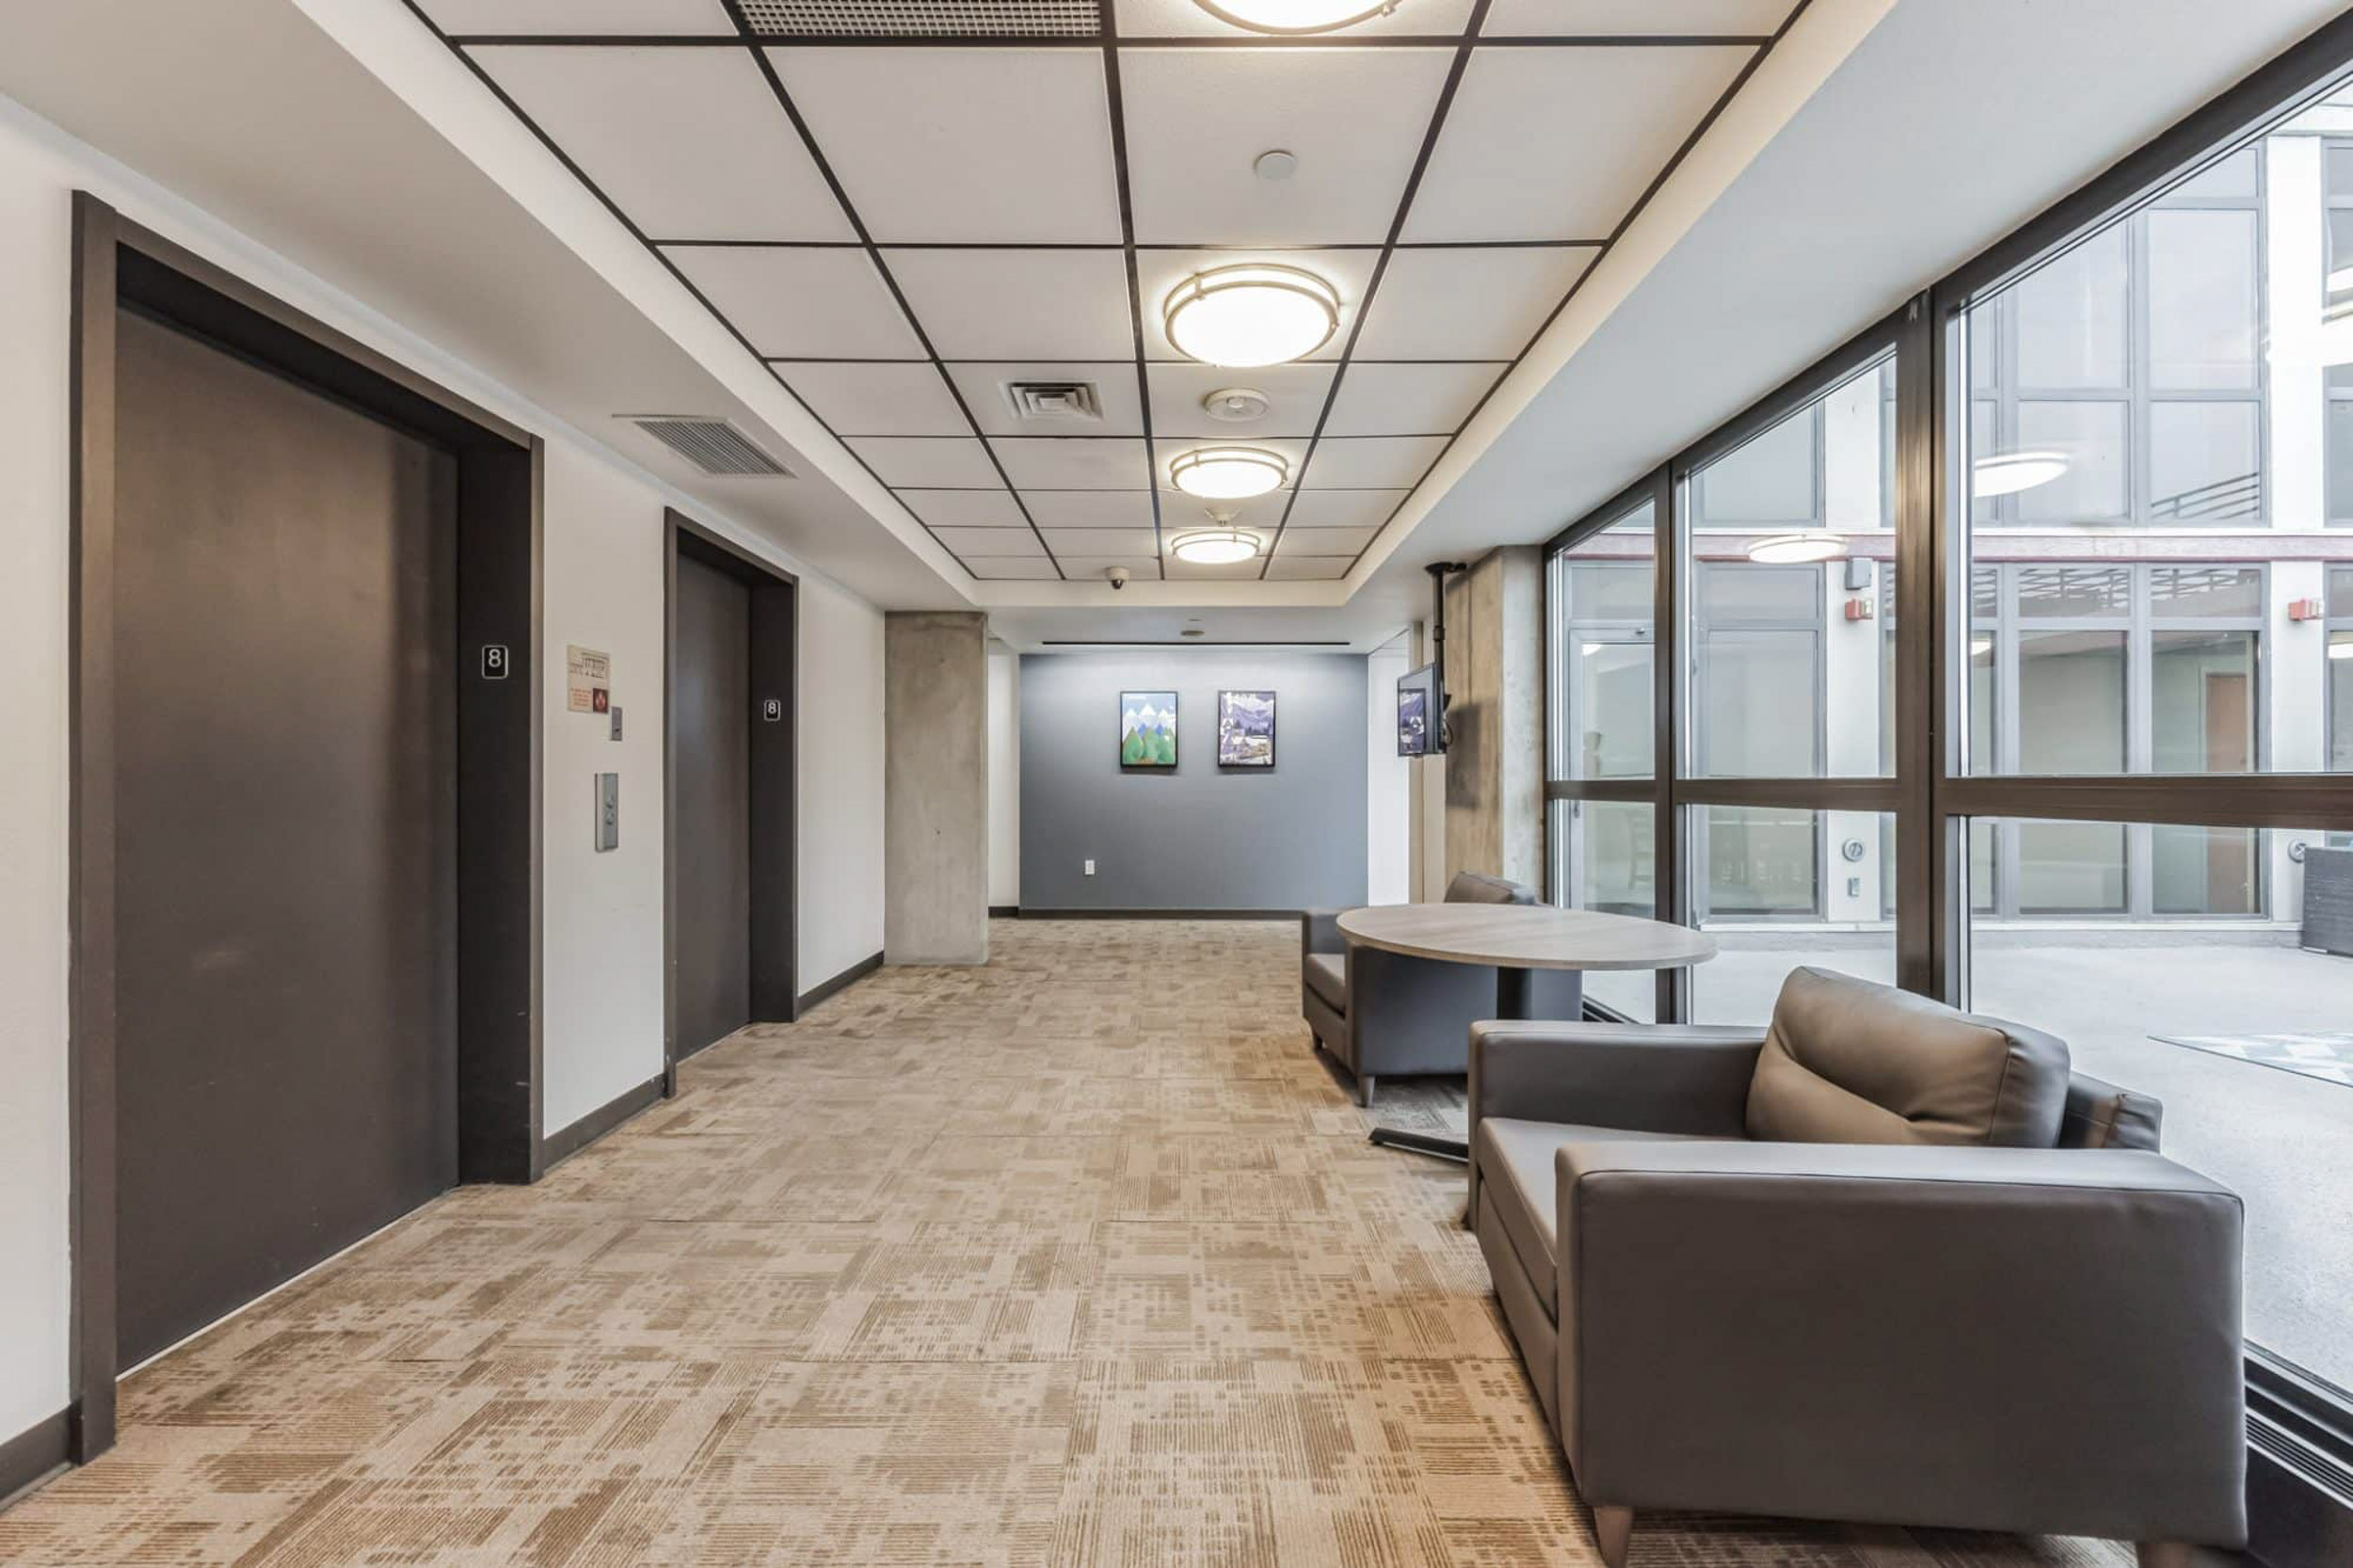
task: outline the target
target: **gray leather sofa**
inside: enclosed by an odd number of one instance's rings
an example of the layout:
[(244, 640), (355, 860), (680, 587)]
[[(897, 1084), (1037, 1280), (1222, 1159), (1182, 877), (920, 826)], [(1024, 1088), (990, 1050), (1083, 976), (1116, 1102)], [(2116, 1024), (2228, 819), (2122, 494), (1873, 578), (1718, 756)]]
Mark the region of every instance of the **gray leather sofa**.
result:
[[(1354, 1077), (1360, 1105), (1371, 1106), (1379, 1076), (1398, 1074), (1462, 1074), (1467, 1070), (1469, 1025), (1496, 1015), (1498, 979), (1493, 967), (1461, 965), (1395, 954), (1348, 943), (1337, 926), (1339, 910), (1309, 910), (1303, 915), (1303, 1013), (1318, 1046), (1331, 1052)], [(1531, 904), (1540, 902), (1534, 889), (1511, 880), (1474, 872), (1461, 872), (1449, 884), (1444, 902)], [(1571, 971), (1539, 971), (1531, 978), (1534, 1009), (1544, 1015), (1577, 1018), (1582, 1011), (1580, 976)]]
[(2144, 1562), (2188, 1563), (2190, 1544), (2237, 1548), (2246, 1539), (2240, 1201), (2229, 1191), (2158, 1154), (2158, 1102), (2071, 1071), (2066, 1047), (2050, 1036), (1828, 971), (1801, 968), (1788, 978), (1768, 1030), (1481, 1022), (1470, 1036), (1471, 1213), (1503, 1310), (1612, 1568), (1622, 1568), (1637, 1509), (1691, 1510), (2117, 1538), (2140, 1543)]

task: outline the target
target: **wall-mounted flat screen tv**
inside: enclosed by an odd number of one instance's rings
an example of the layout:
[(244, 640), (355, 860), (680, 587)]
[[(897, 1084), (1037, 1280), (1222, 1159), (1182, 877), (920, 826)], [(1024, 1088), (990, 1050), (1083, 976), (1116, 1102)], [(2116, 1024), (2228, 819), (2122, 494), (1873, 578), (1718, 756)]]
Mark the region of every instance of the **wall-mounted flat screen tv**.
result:
[(1444, 752), (1443, 696), (1437, 666), (1431, 664), (1398, 679), (1398, 751), (1400, 756), (1417, 757), (1439, 754)]

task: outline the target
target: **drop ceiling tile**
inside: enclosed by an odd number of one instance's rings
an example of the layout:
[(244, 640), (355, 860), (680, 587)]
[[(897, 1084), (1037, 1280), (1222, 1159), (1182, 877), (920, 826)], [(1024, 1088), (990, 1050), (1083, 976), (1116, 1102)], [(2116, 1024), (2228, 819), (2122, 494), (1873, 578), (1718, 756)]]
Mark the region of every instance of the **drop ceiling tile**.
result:
[(1044, 557), (1048, 552), (1036, 534), (1026, 526), (1018, 528), (943, 528), (934, 530), (939, 541), (961, 558), (968, 560), (1010, 557)]
[[(1330, 339), (1305, 360), (1309, 362), (1339, 360), (1378, 257), (1377, 249), (1289, 251), (1265, 250), (1213, 251), (1195, 248), (1139, 250), (1138, 264), (1146, 356), (1156, 361), (1198, 364), (1171, 344), (1165, 332), (1164, 307), (1169, 296), (1192, 275), (1222, 266), (1248, 263), (1272, 263), (1302, 268), (1324, 280), (1338, 294), (1341, 305), (1339, 325)], [(1234, 369), (1224, 374), (1247, 375), (1247, 370)]]
[(1099, 580), (1105, 571), (1115, 568), (1124, 569), (1136, 579), (1152, 580), (1161, 576), (1160, 561), (1151, 552), (1110, 556), (1058, 557), (1064, 576), (1075, 583)]
[(1507, 368), (1490, 361), (1466, 363), (1373, 363), (1351, 365), (1345, 374), (1324, 429), (1325, 436), (1416, 435), (1454, 432)]
[(1495, 0), (1481, 32), (1486, 37), (1628, 36), (1705, 35), (1767, 37), (1777, 30), (1794, 8), (1795, 0)]
[(851, 439), (843, 443), (864, 459), (887, 486), (899, 487), (965, 488), (984, 488), (1000, 479), (982, 442), (972, 439), (880, 438)]
[(1257, 497), (1212, 504), (1166, 488), (1160, 492), (1162, 533), (1182, 532), (1219, 524), (1207, 514), (1213, 504), (1237, 525), (1271, 532), (1281, 525), (1294, 492), (1288, 488)]
[(1140, 556), (1148, 560), (1157, 549), (1158, 537), (1152, 529), (1078, 528), (1047, 530), (1044, 537), (1057, 558), (1096, 556), (1127, 558)]
[[(1154, 430), (1157, 435), (1241, 440), (1270, 437), (1305, 437), (1314, 434), (1335, 372), (1330, 364), (1306, 362), (1246, 369), (1224, 369), (1189, 362), (1155, 362), (1146, 367), (1152, 394)], [(1212, 393), (1230, 389), (1257, 390), (1268, 399), (1268, 413), (1253, 422), (1231, 422), (1211, 417), (1203, 403)]]
[(1119, 250), (974, 250), (896, 248), (885, 251), (885, 260), (942, 359), (983, 360), (1101, 360), (1133, 358), (1134, 341), (1124, 256)]
[(1367, 546), (1379, 530), (1372, 527), (1350, 528), (1307, 528), (1293, 526), (1284, 529), (1276, 547), (1276, 558), (1290, 557), (1336, 556), (1353, 557)]
[[(1250, 31), (1222, 20), (1202, 8), (1195, 0), (1115, 0), (1120, 35), (1128, 39), (1202, 36), (1233, 39), (1251, 37)], [(1473, 0), (1414, 0), (1385, 16), (1371, 18), (1349, 27), (1350, 36), (1386, 34), (1422, 36), (1463, 33), (1468, 25)], [(1551, 4), (1554, 0), (1535, 0), (1538, 5)]]
[(1012, 493), (997, 485), (994, 473), (990, 475), (991, 488), (968, 489), (921, 489), (900, 492), (899, 499), (918, 519), (934, 529), (967, 528), (997, 530), (1028, 528), (1028, 522)]
[(1031, 558), (1010, 557), (976, 557), (963, 562), (977, 579), (987, 581), (1057, 581), (1063, 574), (1052, 561), (1044, 557)]
[(1021, 491), (1065, 489), (1117, 489), (1128, 486), (1147, 487), (1149, 482), (1145, 443), (1139, 438), (998, 438), (991, 442), (1009, 481)]
[[(1038, 490), (1025, 492), (1022, 499), (1037, 527), (1050, 531), (1067, 528), (1110, 528), (1151, 530), (1156, 520), (1152, 493), (1146, 488), (1109, 490)], [(1140, 482), (1144, 476), (1139, 466), (1136, 476)]]
[(1335, 581), (1345, 577), (1353, 565), (1352, 558), (1305, 556), (1278, 553), (1269, 565), (1265, 577), (1270, 581)]
[(1326, 439), (1320, 441), (1302, 485), (1305, 488), (1380, 488), (1415, 486), (1449, 443), (1449, 437)]
[(772, 367), (838, 436), (909, 435), (931, 436), (969, 435), (970, 429), (936, 368), (928, 363), (854, 363), (821, 361), (776, 361)]
[(1402, 237), (1407, 241), (1598, 240), (1612, 232), (1755, 53), (1752, 46), (1482, 48), (1475, 50), (1418, 189)]
[[(1233, 245), (1379, 243), (1387, 236), (1452, 60), (1451, 49), (1292, 47), (1127, 50), (1120, 56), (1135, 235), (1140, 243)], [(1261, 180), (1253, 160), (1273, 148), (1291, 152), (1299, 163), (1287, 181)]]
[(757, 352), (771, 358), (854, 358), (921, 360), (922, 347), (865, 251), (857, 248), (677, 246), (663, 250), (720, 313), (749, 340)]
[(1385, 522), (1411, 491), (1403, 489), (1302, 490), (1292, 507), (1287, 523), (1289, 529), (1313, 528), (1376, 527)]
[(1122, 238), (1102, 56), (1097, 49), (783, 47), (767, 53), (869, 232), (880, 243), (1119, 243)]
[(423, 9), (442, 31), (450, 35), (690, 36), (734, 36), (737, 30), (720, 0), (422, 0)]
[[(984, 435), (997, 436), (1075, 434), (1142, 436), (1142, 408), (1133, 360), (1101, 361), (1005, 361), (952, 364), (948, 369)], [(1016, 416), (1009, 398), (1008, 385), (1019, 383), (1083, 382), (1094, 386), (1103, 417), (1095, 422), (1032, 419)]]
[(473, 47), (468, 53), (639, 230), (654, 240), (855, 240), (854, 231), (748, 52), (733, 48), (520, 45)]
[(1393, 255), (1357, 342), (1354, 358), (1362, 360), (1507, 360), (1518, 358), (1596, 254), (1593, 248), (1401, 250)]
[(1184, 495), (1176, 490), (1168, 476), (1170, 462), (1185, 453), (1209, 446), (1247, 445), (1276, 454), (1287, 463), (1291, 480), (1295, 481), (1306, 457), (1308, 442), (1303, 440), (1257, 438), (1238, 441), (1224, 438), (1215, 440), (1183, 439), (1165, 440), (1155, 438), (1154, 475), (1164, 494)]

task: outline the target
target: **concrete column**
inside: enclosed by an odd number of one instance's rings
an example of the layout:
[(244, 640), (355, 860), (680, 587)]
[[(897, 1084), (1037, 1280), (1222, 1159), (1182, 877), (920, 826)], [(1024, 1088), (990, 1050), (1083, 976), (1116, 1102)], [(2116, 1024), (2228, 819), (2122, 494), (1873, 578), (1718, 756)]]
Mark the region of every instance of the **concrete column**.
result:
[(987, 884), (989, 861), (987, 705), (984, 616), (977, 613), (893, 613), (886, 616), (885, 950), (888, 964), (983, 964), (987, 958)]
[(1446, 760), (1445, 839), (1447, 875), (1465, 870), (1497, 874), (1542, 888), (1545, 864), (1543, 558), (1538, 546), (1496, 549), (1448, 584), (1444, 681), (1452, 702), (1447, 712), (1451, 743)]

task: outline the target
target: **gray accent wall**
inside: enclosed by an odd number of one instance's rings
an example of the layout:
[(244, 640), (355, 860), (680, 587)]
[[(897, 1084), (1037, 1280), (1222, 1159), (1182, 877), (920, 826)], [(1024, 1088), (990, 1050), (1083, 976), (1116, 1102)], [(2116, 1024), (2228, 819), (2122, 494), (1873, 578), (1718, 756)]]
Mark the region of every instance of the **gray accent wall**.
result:
[[(1293, 909), (1362, 904), (1366, 900), (1368, 840), (1367, 660), (1357, 655), (1233, 651), (1024, 655), (1020, 662), (1020, 889), (1022, 909)], [(1178, 695), (1179, 767), (1173, 773), (1123, 771), (1119, 765), (1120, 694), (1126, 690), (1175, 690)], [(1276, 692), (1276, 766), (1272, 770), (1220, 769), (1216, 762), (1216, 706), (1220, 689)], [(1082, 874), (1087, 858), (1096, 860), (1096, 876)]]

